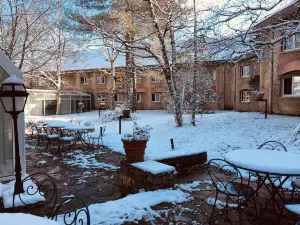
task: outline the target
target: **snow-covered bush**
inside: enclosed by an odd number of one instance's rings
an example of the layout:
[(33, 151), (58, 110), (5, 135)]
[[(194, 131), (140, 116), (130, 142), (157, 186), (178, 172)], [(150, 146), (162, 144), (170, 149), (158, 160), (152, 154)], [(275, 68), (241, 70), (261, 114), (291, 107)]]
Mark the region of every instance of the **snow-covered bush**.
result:
[(264, 92), (256, 90), (252, 92), (254, 93), (252, 94), (259, 95), (263, 95), (264, 93)]
[(123, 135), (122, 140), (130, 140), (128, 141), (137, 140), (148, 140), (150, 137), (150, 130), (153, 129), (153, 128), (148, 125), (144, 126), (140, 126), (135, 122), (134, 121), (133, 132), (132, 134), (124, 134), (124, 137)]

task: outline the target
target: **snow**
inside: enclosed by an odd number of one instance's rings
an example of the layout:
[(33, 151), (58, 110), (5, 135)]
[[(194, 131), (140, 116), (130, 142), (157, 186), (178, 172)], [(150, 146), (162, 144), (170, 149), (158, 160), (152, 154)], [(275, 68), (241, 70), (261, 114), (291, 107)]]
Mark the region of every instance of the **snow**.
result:
[[(142, 126), (149, 125), (154, 128), (151, 131), (151, 137), (147, 143), (145, 155), (145, 160), (155, 160), (167, 157), (173, 157), (194, 154), (207, 151), (208, 155), (208, 159), (217, 158), (222, 158), (226, 152), (238, 149), (254, 149), (266, 141), (273, 140), (279, 141), (287, 147), (289, 152), (299, 152), (298, 147), (289, 142), (292, 132), (300, 121), (299, 117), (284, 116), (276, 115), (269, 115), (268, 119), (264, 119), (264, 114), (248, 112), (243, 113), (231, 111), (218, 111), (214, 114), (196, 115), (196, 127), (190, 126), (190, 116), (184, 114), (184, 126), (180, 128), (176, 127), (173, 115), (162, 111), (144, 111), (138, 111), (134, 113), (135, 121)], [(81, 120), (82, 124), (89, 121), (95, 126), (95, 133), (100, 133), (100, 126), (106, 126), (106, 131), (103, 137), (103, 143), (113, 151), (125, 154), (122, 141), (121, 142), (122, 135), (118, 134), (119, 125), (119, 121), (112, 121), (105, 123), (99, 118), (98, 110), (79, 114), (62, 115), (58, 116), (54, 119), (50, 116), (45, 119), (54, 120), (68, 121), (72, 118), (75, 120)], [(128, 121), (122, 120), (122, 133), (132, 133), (133, 121)], [(175, 147), (173, 151), (171, 148), (170, 141), (173, 137)]]
[(300, 216), (300, 204), (288, 204), (284, 206), (286, 207), (286, 208), (292, 212), (296, 213), (294, 214), (299, 214)]
[[(212, 185), (212, 181), (208, 180), (203, 180), (205, 181), (195, 181), (191, 183), (181, 184), (176, 184), (175, 187), (181, 189), (181, 190), (190, 192), (201, 191), (201, 188), (197, 188), (202, 184), (205, 184)], [(211, 188), (208, 186), (206, 186), (205, 190), (209, 190)]]
[(154, 161), (143, 161), (145, 162), (132, 163), (131, 165), (144, 171), (149, 172), (153, 174), (166, 173), (176, 172), (175, 167), (171, 166), (161, 163)]
[(81, 126), (77, 125), (79, 126), (73, 125), (69, 126), (64, 127), (64, 130), (70, 130), (74, 131), (81, 130), (92, 130), (96, 129), (92, 126)]
[(24, 80), (19, 77), (16, 75), (12, 75), (6, 79), (1, 83), (3, 84), (24, 84)]
[(103, 224), (101, 225), (110, 224), (122, 224), (126, 222), (132, 222), (136, 223), (144, 218), (145, 218), (149, 221), (159, 216), (159, 213), (150, 208), (163, 202), (175, 204), (185, 202), (191, 200), (190, 195), (179, 190), (162, 189), (154, 191), (144, 192), (132, 195), (128, 195), (127, 197), (114, 201), (110, 201), (100, 204), (94, 204), (89, 206), (89, 209), (91, 217), (91, 224), (96, 225)]
[(0, 221), (6, 222), (5, 223), (5, 225), (18, 225), (22, 224), (35, 225), (59, 225), (59, 223), (55, 221), (41, 217), (35, 216), (30, 214), (16, 213), (0, 213)]
[[(28, 194), (27, 191), (23, 193), (15, 196), (15, 206), (23, 206), (25, 202), (25, 204), (32, 204), (36, 203), (40, 201), (45, 201), (45, 198), (37, 191), (37, 187), (31, 180), (27, 180), (27, 181), (23, 183), (24, 190), (27, 190), (28, 190)], [(4, 208), (9, 208), (13, 207), (13, 199), (14, 187), (15, 181), (11, 181), (11, 182), (4, 184), (2, 184), (2, 192), (3, 204)]]
[[(225, 207), (226, 203), (219, 200), (217, 200), (216, 203), (216, 208), (221, 209), (223, 209)], [(208, 198), (207, 201), (208, 204), (213, 205), (214, 205), (215, 199), (216, 198)], [(232, 208), (236, 208), (239, 206), (236, 204), (228, 204), (228, 207)]]
[(110, 171), (110, 170), (114, 171), (119, 169), (119, 167), (101, 162), (98, 162), (96, 158), (95, 157), (99, 154), (103, 154), (103, 152), (99, 151), (95, 151), (94, 153), (90, 154), (82, 154), (84, 153), (80, 150), (75, 150), (70, 153), (68, 153), (66, 154), (70, 157), (65, 157), (63, 160), (63, 162), (69, 165), (76, 166), (80, 168), (86, 169), (91, 168), (101, 168), (105, 170)]
[(295, 175), (300, 176), (300, 168), (299, 164), (300, 160), (300, 154), (296, 154), (292, 152), (284, 152), (269, 150), (261, 150), (249, 149), (247, 150), (238, 150), (229, 152), (225, 156), (225, 160), (230, 163), (239, 167), (250, 170), (274, 174), (289, 175)]

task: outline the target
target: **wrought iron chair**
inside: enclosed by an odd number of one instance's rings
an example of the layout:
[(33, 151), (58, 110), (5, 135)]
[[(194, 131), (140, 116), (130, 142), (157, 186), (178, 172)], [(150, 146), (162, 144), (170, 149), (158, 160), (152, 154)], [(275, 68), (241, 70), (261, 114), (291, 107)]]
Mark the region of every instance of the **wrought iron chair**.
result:
[(57, 199), (57, 187), (55, 182), (52, 177), (46, 174), (42, 173), (35, 173), (28, 176), (22, 180), (23, 187), (25, 193), (17, 195), (13, 194), (13, 208), (14, 212), (20, 212), (29, 213), (40, 216), (51, 216), (56, 205)]
[(100, 145), (100, 140), (102, 145), (103, 145), (103, 140), (102, 138), (105, 132), (106, 128), (106, 126), (102, 126), (104, 127), (100, 127), (100, 129), (99, 134), (91, 134), (88, 136), (89, 140), (89, 142), (90, 144), (92, 140), (92, 144), (95, 145), (96, 140), (97, 141), (97, 145)]
[(75, 138), (75, 137), (74, 133), (67, 131), (65, 131), (61, 133), (59, 139), (59, 143), (58, 150), (60, 153), (61, 149), (64, 149), (65, 151), (69, 149), (70, 149), (71, 144), (72, 145)]
[[(47, 136), (46, 132), (45, 132), (43, 127), (39, 125), (35, 124), (33, 126), (34, 131), (36, 131), (37, 135), (37, 145), (40, 146), (40, 142), (41, 138), (45, 137)], [(33, 133), (32, 134), (33, 136)]]
[(216, 194), (214, 203), (209, 222), (210, 225), (213, 218), (213, 214), (215, 209), (218, 196), (220, 193), (226, 195), (226, 201), (225, 208), (226, 220), (229, 220), (228, 213), (228, 207), (229, 209), (228, 203), (230, 197), (234, 197), (237, 199), (237, 203), (239, 214), (239, 223), (242, 224), (242, 210), (241, 206), (245, 203), (252, 199), (253, 199), (254, 203), (255, 210), (257, 216), (257, 211), (256, 204), (254, 196), (255, 195), (255, 191), (252, 187), (247, 184), (244, 184), (243, 181), (242, 176), (240, 172), (235, 166), (228, 164), (225, 160), (221, 159), (211, 159), (208, 163), (207, 171), (216, 189)]
[[(282, 151), (287, 152), (287, 150), (285, 146), (281, 143), (277, 141), (269, 141), (265, 142), (258, 147), (258, 149), (271, 150), (278, 151)], [(250, 171), (249, 176), (249, 183), (251, 179), (251, 177), (253, 177), (257, 178), (257, 189), (260, 186), (262, 181), (261, 180), (255, 173), (251, 173)], [(278, 180), (282, 177), (274, 175), (269, 175), (270, 178)], [(260, 177), (264, 177), (264, 174), (260, 174), (259, 173)]]
[(79, 198), (74, 196), (75, 197), (66, 198), (55, 210), (52, 216), (50, 219), (57, 221), (61, 224), (71, 225), (75, 225), (79, 224), (84, 225), (90, 225), (90, 215), (89, 210), (87, 206), (84, 201)]
[(49, 129), (45, 128), (44, 129), (47, 139), (47, 143), (45, 149), (46, 151), (50, 145), (51, 147), (52, 142), (55, 141), (57, 142), (57, 145), (59, 145), (59, 142), (60, 134), (56, 133), (51, 133), (53, 132)]
[(292, 186), (293, 188), (292, 192), (291, 197), (290, 199), (285, 201), (283, 205), (284, 205), (284, 210), (294, 217), (296, 223), (298, 220), (299, 222), (295, 225), (300, 224), (299, 218), (300, 220), (300, 188), (298, 185), (299, 180), (296, 180), (292, 182)]
[(258, 149), (273, 150), (279, 151), (283, 151), (287, 152), (287, 150), (285, 146), (281, 143), (277, 141), (268, 141), (264, 143), (259, 146)]

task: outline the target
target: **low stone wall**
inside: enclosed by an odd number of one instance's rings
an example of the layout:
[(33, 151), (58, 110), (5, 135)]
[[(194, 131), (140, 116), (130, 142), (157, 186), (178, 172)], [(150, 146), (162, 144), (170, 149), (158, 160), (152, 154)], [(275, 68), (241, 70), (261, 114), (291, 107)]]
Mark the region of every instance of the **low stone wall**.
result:
[[(144, 189), (146, 191), (151, 191), (159, 189), (168, 188), (173, 186), (173, 179), (175, 174), (171, 173), (167, 173), (153, 174), (149, 172), (144, 171), (138, 168), (133, 166), (125, 160), (121, 161), (120, 170), (120, 190), (123, 195), (138, 193), (140, 189)], [(193, 166), (204, 164), (207, 160), (207, 154), (206, 152), (200, 153), (192, 155), (176, 157), (158, 160), (157, 161), (175, 167), (177, 172)]]
[(170, 165), (175, 167), (177, 171), (181, 171), (179, 170), (187, 168), (194, 166), (204, 164), (207, 160), (207, 152), (202, 152), (204, 153), (201, 153), (190, 155), (164, 159), (156, 160), (157, 161), (165, 164)]
[(174, 176), (173, 172), (171, 173), (165, 173), (153, 174), (149, 172), (144, 171), (131, 165), (132, 164), (125, 161), (121, 161), (120, 178), (120, 189), (123, 194), (127, 194), (138, 193), (140, 189), (144, 189), (146, 191), (151, 191), (159, 189), (168, 188), (172, 186), (172, 182), (171, 182)]

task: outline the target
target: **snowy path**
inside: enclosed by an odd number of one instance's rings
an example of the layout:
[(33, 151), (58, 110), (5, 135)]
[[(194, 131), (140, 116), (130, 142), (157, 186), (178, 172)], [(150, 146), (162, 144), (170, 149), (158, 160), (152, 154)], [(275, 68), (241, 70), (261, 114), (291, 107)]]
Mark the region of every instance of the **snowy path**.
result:
[[(260, 113), (244, 113), (224, 111), (217, 112), (216, 114), (208, 114), (201, 116), (197, 115), (197, 127), (193, 127), (189, 125), (189, 116), (184, 116), (185, 125), (181, 128), (175, 127), (173, 115), (162, 111), (137, 111), (135, 115), (137, 123), (141, 125), (150, 125), (154, 128), (151, 131), (151, 137), (147, 145), (146, 154), (146, 158), (159, 157), (162, 152), (167, 152), (172, 151), (170, 147), (170, 138), (174, 138), (175, 147), (174, 151), (183, 152), (207, 151), (209, 159), (222, 156), (225, 152), (236, 149), (255, 148), (262, 143), (269, 140), (276, 140), (285, 144), (289, 150), (296, 150), (297, 148), (288, 144), (293, 131), (300, 121), (300, 117), (294, 117), (273, 115), (269, 115), (267, 120), (264, 119), (264, 115)], [(68, 120), (72, 117), (74, 120), (91, 121), (98, 133), (101, 125), (107, 127), (103, 140), (105, 145), (114, 151), (124, 153), (121, 137), (118, 133), (118, 121), (114, 121), (106, 123), (101, 123), (98, 117), (98, 111), (93, 111), (88, 113), (57, 116), (56, 119), (61, 120)], [(122, 121), (122, 133), (127, 133), (132, 131), (133, 121)]]

